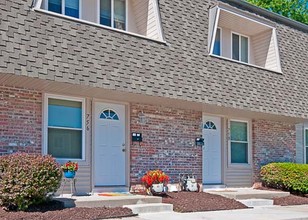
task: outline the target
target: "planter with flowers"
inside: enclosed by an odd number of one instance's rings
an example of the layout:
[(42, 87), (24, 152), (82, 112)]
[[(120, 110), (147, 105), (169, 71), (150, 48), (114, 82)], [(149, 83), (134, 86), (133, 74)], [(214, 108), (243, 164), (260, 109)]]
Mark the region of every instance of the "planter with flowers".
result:
[(78, 170), (78, 163), (76, 162), (69, 161), (67, 162), (63, 165), (61, 167), (63, 171), (65, 177), (68, 178), (74, 178), (76, 173)]
[(141, 179), (142, 183), (145, 185), (147, 194), (158, 193), (162, 193), (167, 191), (167, 187), (166, 187), (169, 181), (169, 176), (164, 173), (163, 171), (159, 170), (150, 170), (152, 171), (148, 171)]

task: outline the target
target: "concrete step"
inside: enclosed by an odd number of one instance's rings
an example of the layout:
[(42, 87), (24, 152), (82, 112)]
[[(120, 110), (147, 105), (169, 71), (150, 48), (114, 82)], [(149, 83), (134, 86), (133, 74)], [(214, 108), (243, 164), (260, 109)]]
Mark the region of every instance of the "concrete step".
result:
[(173, 206), (172, 204), (158, 203), (155, 203), (151, 204), (142, 204), (132, 205), (128, 205), (122, 206), (131, 209), (134, 214), (152, 213), (163, 212), (172, 212), (173, 210)]
[(222, 189), (226, 188), (226, 185), (222, 184), (203, 184), (202, 188), (203, 186), (203, 192), (205, 192), (210, 189)]
[(269, 206), (273, 206), (274, 201), (270, 199), (247, 199), (243, 200), (236, 200), (247, 206), (248, 207), (252, 207)]
[(209, 193), (223, 196), (229, 198), (238, 200), (253, 199), (272, 199), (276, 197), (283, 197), (288, 196), (291, 194), (288, 192), (276, 191), (262, 190), (258, 190), (250, 188), (227, 188), (225, 189), (216, 189), (206, 190), (207, 193)]
[(159, 203), (163, 202), (161, 197), (149, 196), (136, 195), (124, 196), (111, 196), (109, 197), (94, 195), (90, 196), (73, 196), (69, 198), (61, 197), (57, 197), (53, 199), (63, 202), (65, 207), (69, 208), (72, 207), (90, 207), (88, 208), (97, 207), (121, 207), (125, 205), (146, 204)]

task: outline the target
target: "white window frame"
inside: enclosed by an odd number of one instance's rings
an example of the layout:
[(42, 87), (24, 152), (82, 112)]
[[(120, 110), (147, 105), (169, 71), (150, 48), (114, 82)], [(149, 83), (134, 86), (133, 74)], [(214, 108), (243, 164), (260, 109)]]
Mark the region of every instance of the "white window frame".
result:
[[(118, 29), (114, 27), (114, 0), (111, 0), (111, 26), (107, 26), (102, 24), (100, 24), (100, 0), (97, 0), (97, 23), (105, 27), (108, 27), (113, 29), (118, 30)], [(121, 30), (123, 31), (127, 31), (128, 27), (128, 0), (125, 0), (125, 30)]]
[(48, 153), (48, 128), (50, 127), (55, 128), (66, 129), (61, 127), (48, 126), (48, 101), (50, 98), (55, 99), (80, 102), (82, 103), (82, 128), (80, 129), (69, 128), (69, 130), (82, 130), (82, 158), (56, 158), (58, 162), (59, 161), (66, 161), (70, 160), (79, 161), (85, 161), (85, 99), (76, 97), (66, 96), (51, 94), (45, 94), (44, 97), (44, 102), (43, 129), (43, 154), (47, 155)]
[[(228, 165), (231, 166), (240, 166), (245, 167), (249, 166), (250, 168), (251, 162), (251, 126), (251, 122), (247, 120), (233, 119), (229, 119), (231, 120), (228, 120), (228, 157)], [(247, 163), (232, 163), (231, 160), (231, 122), (239, 122), (246, 123), (247, 125), (247, 148), (248, 146), (247, 153), (248, 153), (247, 157)], [(238, 142), (241, 143), (245, 143), (243, 142)]]
[[(223, 44), (222, 40), (223, 32), (221, 27), (217, 26), (216, 31), (215, 29), (215, 34), (214, 38), (213, 45), (211, 53), (212, 54), (216, 56), (222, 57), (223, 55), (222, 56), (223, 52), (222, 50), (223, 48)], [(214, 49), (215, 41), (218, 28), (220, 31), (220, 55), (218, 55), (214, 54)]]
[(303, 143), (304, 147), (304, 162), (306, 165), (308, 161), (307, 160), (306, 153), (308, 149), (307, 150), (308, 146), (306, 146), (306, 142), (307, 138), (306, 136), (306, 132), (308, 129), (308, 128), (304, 128), (304, 145)]
[[(231, 45), (230, 43), (231, 49), (231, 53), (230, 57), (231, 59), (241, 63), (248, 64), (250, 63), (250, 37), (246, 35), (241, 34), (237, 32), (231, 31), (231, 35), (230, 40), (231, 38)], [(241, 60), (242, 57), (240, 56), (242, 55), (241, 52), (241, 37), (246, 37), (248, 40), (248, 61), (247, 63), (242, 61)], [(239, 36), (239, 60), (233, 59), (233, 34), (235, 34)]]
[[(61, 14), (65, 16), (72, 17), (67, 15), (65, 13), (65, 1), (67, 0), (61, 0), (61, 8), (62, 12)], [(77, 19), (81, 19), (82, 13), (82, 0), (79, 0), (79, 18), (75, 18)], [(49, 0), (45, 0), (45, 6), (46, 10), (50, 11), (49, 10), (48, 5)]]

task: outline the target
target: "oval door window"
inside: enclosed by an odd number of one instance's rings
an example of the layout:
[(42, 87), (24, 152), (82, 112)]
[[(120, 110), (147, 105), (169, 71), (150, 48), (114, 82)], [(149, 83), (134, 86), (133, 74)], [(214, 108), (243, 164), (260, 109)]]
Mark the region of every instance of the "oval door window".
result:
[(100, 115), (100, 119), (116, 120), (119, 120), (119, 118), (116, 112), (110, 109), (106, 109), (105, 111), (104, 109)]
[(211, 121), (207, 121), (204, 125), (203, 129), (204, 128), (205, 129), (209, 129), (216, 130), (216, 125)]

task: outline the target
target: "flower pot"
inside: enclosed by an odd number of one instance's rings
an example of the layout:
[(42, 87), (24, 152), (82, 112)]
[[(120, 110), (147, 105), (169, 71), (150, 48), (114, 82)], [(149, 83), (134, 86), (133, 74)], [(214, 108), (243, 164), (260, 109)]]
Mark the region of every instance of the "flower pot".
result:
[(157, 193), (159, 193), (163, 192), (164, 187), (163, 184), (164, 183), (161, 183), (157, 184), (153, 184), (152, 186), (152, 190)]
[(65, 178), (74, 178), (76, 173), (75, 171), (64, 171), (64, 174)]

